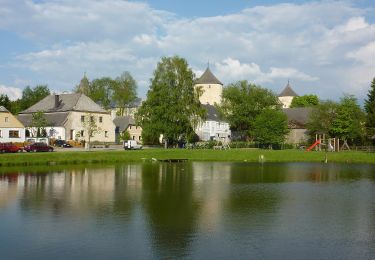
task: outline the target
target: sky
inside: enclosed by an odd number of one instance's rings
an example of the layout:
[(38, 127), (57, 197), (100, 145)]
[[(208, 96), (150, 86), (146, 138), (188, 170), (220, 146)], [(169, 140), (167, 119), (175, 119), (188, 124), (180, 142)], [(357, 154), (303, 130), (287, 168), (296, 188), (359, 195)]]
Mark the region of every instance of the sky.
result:
[(12, 99), (20, 98), (24, 87), (45, 84), (55, 93), (71, 92), (85, 73), (90, 80), (106, 76), (114, 78), (128, 70), (138, 83), (138, 95), (145, 98), (153, 71), (161, 57), (178, 55), (186, 59), (198, 78), (203, 73), (209, 61), (210, 70), (226, 85), (244, 79), (272, 90), (277, 94), (282, 91), (289, 80), (293, 88), (299, 95), (316, 94), (321, 98), (337, 100), (345, 94), (353, 94), (361, 101), (365, 98), (372, 80), (375, 76), (375, 0), (313, 1), (297, 0), (293, 1), (225, 0), (201, 0), (181, 1), (153, 0), (147, 1), (97, 0), (0, 0), (0, 94), (6, 94)]

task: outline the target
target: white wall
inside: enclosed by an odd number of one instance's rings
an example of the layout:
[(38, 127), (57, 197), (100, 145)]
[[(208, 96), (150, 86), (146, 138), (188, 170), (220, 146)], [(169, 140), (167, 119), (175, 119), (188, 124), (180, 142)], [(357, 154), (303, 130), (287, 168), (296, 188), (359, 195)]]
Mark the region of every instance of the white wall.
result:
[(290, 108), (290, 106), (294, 97), (292, 96), (286, 96), (284, 97), (278, 97), (279, 101), (283, 104), (283, 108)]
[[(4, 143), (7, 142), (24, 142), (25, 140), (25, 129), (23, 128), (0, 128), (1, 132), (0, 138), (0, 142)], [(12, 130), (19, 131), (19, 138), (10, 138), (9, 135), (9, 131)]]
[(195, 85), (195, 87), (196, 89), (200, 87), (203, 92), (199, 99), (201, 104), (207, 104), (214, 105), (215, 103), (217, 104), (221, 104), (221, 100), (223, 88), (223, 86), (219, 84), (199, 84)]
[[(45, 127), (47, 135), (47, 137), (51, 138), (58, 139), (66, 140), (65, 129), (64, 127)], [(28, 137), (36, 137), (37, 129), (38, 128), (27, 128), (30, 132), (30, 136)]]
[(195, 131), (202, 141), (207, 141), (211, 139), (211, 136), (214, 140), (223, 141), (224, 138), (227, 142), (229, 135), (230, 137), (231, 133), (228, 123), (220, 121), (207, 121), (203, 122), (199, 125), (198, 126)]

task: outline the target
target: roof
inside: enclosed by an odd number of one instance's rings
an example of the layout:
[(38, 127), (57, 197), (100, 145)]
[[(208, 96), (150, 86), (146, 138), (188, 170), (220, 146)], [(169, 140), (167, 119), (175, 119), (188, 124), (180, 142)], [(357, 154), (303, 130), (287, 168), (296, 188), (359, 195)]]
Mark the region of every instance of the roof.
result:
[(284, 89), (279, 95), (279, 97), (285, 97), (290, 96), (294, 97), (299, 95), (294, 91), (289, 83), (289, 81), (287, 85)]
[(207, 68), (205, 72), (202, 75), (195, 83), (196, 84), (218, 84), (223, 85), (213, 74), (209, 68)]
[(135, 121), (133, 117), (127, 116), (119, 116), (114, 119), (113, 122), (115, 125), (117, 129), (117, 126), (120, 132), (121, 132), (125, 131), (128, 127), (130, 125), (135, 125)]
[[(103, 113), (109, 113), (101, 107), (88, 97), (86, 95), (79, 93), (73, 93), (75, 94), (70, 94), (50, 95), (46, 97), (40, 101), (24, 111), (20, 112), (20, 114), (25, 114), (34, 113), (40, 111), (47, 113), (56, 112), (60, 112), (77, 111)], [(57, 106), (55, 105), (56, 97), (58, 97), (58, 101)]]
[(300, 126), (300, 127), (304, 127), (308, 122), (311, 114), (313, 110), (313, 108), (309, 107), (301, 107), (297, 108), (286, 108), (282, 110), (287, 116), (289, 124), (292, 124)]
[(220, 115), (216, 107), (212, 105), (206, 104), (204, 105), (202, 105), (206, 110), (207, 111), (206, 116), (206, 121), (224, 121), (222, 120), (221, 120)]
[(9, 113), (9, 112), (4, 106), (0, 106), (0, 112), (4, 112)]
[[(49, 127), (53, 127), (64, 126), (65, 121), (66, 121), (69, 114), (69, 112), (60, 112), (58, 113), (53, 113), (49, 114), (49, 113), (44, 114), (45, 119), (47, 120), (48, 124)], [(18, 120), (26, 127), (31, 125), (32, 119), (32, 114), (19, 114), (17, 117)]]

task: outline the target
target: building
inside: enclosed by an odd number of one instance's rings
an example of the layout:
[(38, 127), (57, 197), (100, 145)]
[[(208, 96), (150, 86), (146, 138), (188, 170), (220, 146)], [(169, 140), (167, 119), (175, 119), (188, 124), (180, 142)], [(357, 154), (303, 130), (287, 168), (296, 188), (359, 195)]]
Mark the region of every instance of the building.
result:
[(221, 100), (223, 88), (223, 84), (217, 79), (208, 67), (204, 73), (202, 75), (195, 83), (194, 89), (198, 90), (202, 91), (202, 92), (199, 98), (201, 104), (206, 104), (213, 105), (217, 104), (219, 105), (221, 104)]
[(229, 142), (231, 134), (230, 128), (228, 123), (220, 119), (219, 114), (215, 106), (207, 104), (202, 106), (207, 110), (207, 116), (206, 120), (200, 123), (197, 127), (195, 131), (198, 136), (200, 140), (205, 141), (213, 140), (220, 141)]
[(292, 88), (289, 82), (289, 80), (287, 85), (279, 95), (278, 98), (281, 103), (283, 108), (290, 108), (290, 106), (292, 102), (293, 98), (298, 96), (294, 90)]
[(5, 142), (24, 142), (25, 140), (25, 128), (23, 124), (3, 106), (0, 106), (0, 142), (4, 143)]
[(207, 119), (199, 124), (198, 125), (195, 130), (196, 133), (202, 141), (214, 140), (227, 142), (230, 138), (231, 134), (229, 123), (228, 123), (221, 119), (215, 105), (220, 105), (222, 96), (223, 89), (223, 85), (215, 76), (208, 67), (202, 75), (196, 82), (194, 88), (197, 90), (201, 91), (200, 102), (207, 111), (206, 115)]
[(296, 144), (303, 143), (308, 141), (309, 137), (307, 130), (306, 125), (308, 122), (311, 114), (313, 110), (313, 108), (304, 107), (301, 107), (297, 108), (286, 108), (282, 110), (287, 116), (288, 120), (288, 127), (290, 131), (286, 139), (285, 143)]
[(76, 93), (72, 94), (49, 95), (29, 108), (19, 113), (18, 118), (28, 129), (26, 137), (34, 135), (35, 129), (31, 128), (32, 116), (35, 112), (42, 111), (47, 122), (46, 133), (49, 138), (60, 139), (65, 140), (88, 141), (87, 127), (85, 128), (84, 124), (88, 119), (95, 120), (97, 126), (100, 131), (91, 137), (91, 141), (108, 142), (115, 142), (115, 126), (111, 118), (110, 111), (109, 113), (84, 94)]
[(142, 102), (143, 102), (141, 98), (136, 98), (134, 101), (127, 104), (125, 108), (121, 108), (117, 107), (114, 103), (111, 107), (112, 107), (111, 112), (112, 118), (114, 119), (118, 116), (129, 116), (133, 118), (134, 118), (136, 113), (142, 104)]
[(116, 117), (113, 121), (116, 127), (115, 134), (116, 132), (116, 142), (120, 142), (120, 136), (123, 132), (128, 131), (130, 135), (130, 139), (132, 140), (136, 140), (137, 142), (141, 142), (142, 140), (142, 129), (141, 127), (136, 125), (134, 118), (135, 117), (129, 116), (119, 116), (121, 117)]

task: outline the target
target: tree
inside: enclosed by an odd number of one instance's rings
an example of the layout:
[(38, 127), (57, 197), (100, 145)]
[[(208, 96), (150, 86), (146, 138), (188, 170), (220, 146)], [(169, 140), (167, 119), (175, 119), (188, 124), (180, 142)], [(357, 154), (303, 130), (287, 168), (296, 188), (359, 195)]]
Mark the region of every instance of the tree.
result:
[(371, 86), (367, 96), (367, 98), (365, 101), (365, 106), (364, 106), (366, 113), (366, 127), (368, 128), (368, 132), (370, 136), (370, 137), (374, 135), (375, 135), (375, 78), (374, 78), (371, 84)]
[(129, 131), (127, 130), (125, 131), (123, 131), (120, 135), (120, 140), (124, 141), (126, 140), (130, 140), (131, 137)]
[[(83, 119), (82, 125), (86, 134), (87, 140), (87, 145), (86, 149), (88, 149), (89, 151), (91, 144), (91, 138), (93, 137), (101, 132), (101, 128), (97, 126), (96, 121), (97, 121), (97, 117), (94, 114), (90, 113), (86, 113), (84, 116), (84, 121)], [(86, 142), (86, 137), (85, 140)]]
[(193, 86), (194, 82), (194, 75), (186, 60), (177, 56), (172, 57), (163, 57), (155, 69), (151, 83), (150, 89), (147, 94), (147, 98), (140, 107), (136, 116), (137, 123), (143, 128), (142, 138), (146, 144), (150, 141), (154, 142), (158, 139), (160, 135), (163, 135), (165, 142), (171, 144), (176, 144), (179, 139), (185, 139), (193, 133), (196, 126), (205, 116), (205, 110), (201, 105), (199, 101), (199, 97)]
[(91, 95), (90, 94), (90, 83), (87, 77), (86, 76), (86, 72), (80, 82), (80, 84), (75, 87), (74, 92), (77, 93), (81, 93), (86, 95), (87, 96)]
[(24, 110), (30, 107), (38, 102), (47, 96), (50, 95), (50, 91), (47, 85), (37, 85), (36, 87), (32, 88), (28, 86), (24, 89), (22, 93), (21, 104), (21, 110)]
[(314, 136), (315, 134), (319, 134), (323, 133), (328, 135), (334, 137), (332, 131), (331, 132), (332, 127), (332, 123), (335, 118), (336, 118), (337, 114), (338, 104), (335, 102), (328, 100), (327, 101), (323, 101), (318, 105), (314, 108), (314, 112), (311, 113), (310, 116), (309, 120), (307, 124), (307, 128), (311, 136)]
[(31, 131), (30, 131), (33, 137), (46, 137), (46, 132), (45, 127), (46, 127), (48, 123), (45, 117), (45, 116), (44, 112), (40, 111), (33, 113), (32, 116), (31, 124), (30, 125)]
[(6, 108), (6, 109), (10, 111), (11, 109), (11, 103), (12, 103), (8, 96), (5, 94), (1, 94), (0, 97), (0, 106), (2, 106)]
[(93, 80), (90, 85), (90, 89), (88, 95), (93, 101), (99, 104), (106, 109), (110, 108), (112, 94), (112, 90), (117, 83), (117, 82), (109, 77), (104, 77), (102, 78)]
[(317, 106), (319, 103), (319, 97), (318, 99), (317, 95), (305, 95), (303, 96), (298, 96), (293, 98), (290, 108), (300, 107), (308, 107)]
[(285, 137), (289, 131), (288, 126), (288, 122), (286, 114), (279, 110), (273, 109), (266, 109), (261, 112), (256, 118), (254, 122), (254, 130), (255, 140), (262, 145), (267, 145), (272, 149), (272, 145), (281, 145), (285, 141)]
[(219, 110), (223, 116), (230, 124), (232, 130), (239, 132), (252, 140), (254, 137), (254, 120), (263, 110), (273, 108), (279, 108), (280, 106), (278, 99), (274, 93), (262, 87), (249, 83), (246, 81), (239, 81), (224, 88), (222, 96), (222, 105), (218, 107)]
[(123, 72), (120, 77), (116, 78), (116, 84), (113, 85), (113, 93), (112, 100), (120, 110), (119, 111), (119, 115), (123, 117), (124, 113), (125, 107), (135, 100), (137, 97), (137, 86), (136, 82), (133, 78), (129, 72)]
[(365, 121), (365, 115), (364, 113), (358, 104), (357, 100), (354, 96), (350, 95), (346, 95), (341, 99), (337, 109), (337, 114), (335, 118), (332, 123), (331, 133), (336, 137), (353, 142), (358, 143), (362, 143), (364, 139), (365, 131), (364, 127)]

